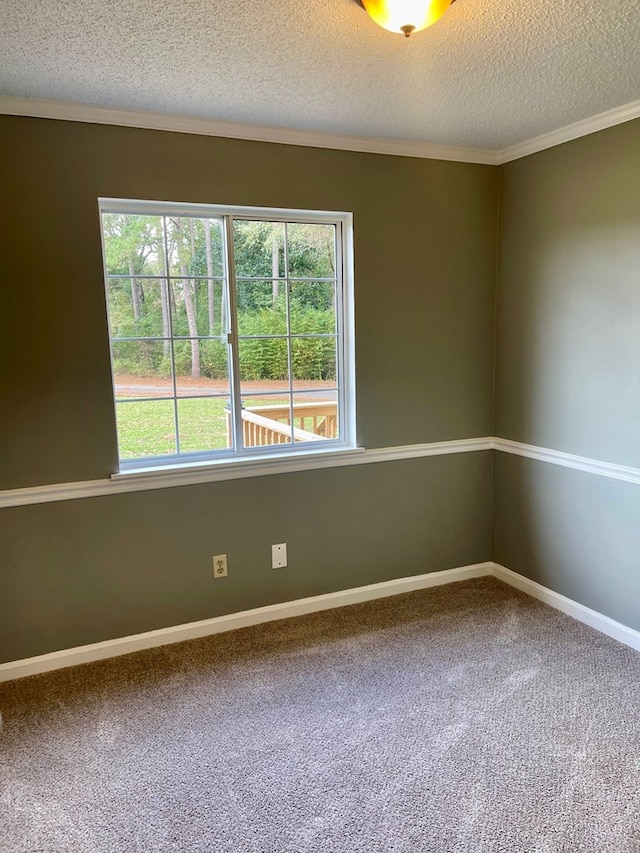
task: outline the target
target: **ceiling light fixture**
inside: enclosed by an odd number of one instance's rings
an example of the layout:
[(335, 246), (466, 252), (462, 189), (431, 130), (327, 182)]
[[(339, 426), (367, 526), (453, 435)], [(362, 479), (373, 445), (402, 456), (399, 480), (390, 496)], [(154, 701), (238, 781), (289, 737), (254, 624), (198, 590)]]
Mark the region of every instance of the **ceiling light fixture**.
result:
[(359, 4), (363, 6), (373, 20), (382, 27), (392, 32), (404, 34), (407, 38), (413, 33), (425, 29), (439, 20), (454, 0), (358, 0)]

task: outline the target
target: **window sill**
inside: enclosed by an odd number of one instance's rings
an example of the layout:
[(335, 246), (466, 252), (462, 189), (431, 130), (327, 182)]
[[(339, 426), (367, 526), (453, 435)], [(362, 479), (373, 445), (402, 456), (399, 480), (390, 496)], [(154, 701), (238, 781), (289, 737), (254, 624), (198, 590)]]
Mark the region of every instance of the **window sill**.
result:
[(257, 455), (195, 462), (126, 469), (110, 476), (112, 481), (139, 481), (151, 479), (174, 485), (185, 485), (309, 470), (347, 465), (350, 459), (361, 456), (366, 450), (362, 447), (343, 447), (318, 451), (297, 451), (289, 454)]

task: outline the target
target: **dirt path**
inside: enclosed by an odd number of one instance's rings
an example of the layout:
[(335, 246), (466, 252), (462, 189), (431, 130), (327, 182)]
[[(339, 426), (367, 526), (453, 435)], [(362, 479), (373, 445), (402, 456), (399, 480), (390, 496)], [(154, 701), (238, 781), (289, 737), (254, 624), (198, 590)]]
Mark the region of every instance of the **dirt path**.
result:
[[(172, 380), (168, 378), (138, 376), (127, 374), (119, 374), (114, 378), (119, 394), (126, 396), (153, 396), (162, 395), (172, 390)], [(228, 391), (228, 383), (223, 380), (213, 380), (201, 377), (197, 379), (186, 376), (181, 376), (177, 378), (180, 390), (196, 395), (200, 392), (204, 393), (223, 394)], [(242, 390), (244, 395), (270, 391), (279, 391), (288, 392), (289, 386), (287, 381), (260, 380), (242, 382)], [(298, 388), (308, 391), (321, 391), (335, 386), (335, 382), (318, 380), (299, 380), (294, 383), (294, 391)]]

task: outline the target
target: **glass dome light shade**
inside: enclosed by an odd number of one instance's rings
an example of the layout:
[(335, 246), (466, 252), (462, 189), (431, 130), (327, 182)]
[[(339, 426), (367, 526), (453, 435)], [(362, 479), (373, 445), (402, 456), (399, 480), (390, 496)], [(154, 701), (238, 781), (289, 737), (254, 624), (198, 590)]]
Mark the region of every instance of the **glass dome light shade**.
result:
[(439, 20), (451, 4), (452, 0), (362, 0), (364, 7), (374, 21), (382, 27), (392, 32), (401, 33), (408, 37), (412, 33), (425, 29)]

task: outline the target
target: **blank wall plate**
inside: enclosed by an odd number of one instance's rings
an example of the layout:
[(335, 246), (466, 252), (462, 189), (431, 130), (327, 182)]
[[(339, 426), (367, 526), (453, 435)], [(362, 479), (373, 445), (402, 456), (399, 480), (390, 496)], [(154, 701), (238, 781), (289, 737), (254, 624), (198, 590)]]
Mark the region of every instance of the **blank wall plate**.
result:
[(287, 547), (286, 543), (272, 545), (272, 569), (287, 567)]

